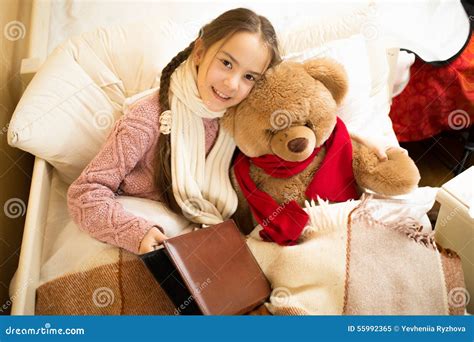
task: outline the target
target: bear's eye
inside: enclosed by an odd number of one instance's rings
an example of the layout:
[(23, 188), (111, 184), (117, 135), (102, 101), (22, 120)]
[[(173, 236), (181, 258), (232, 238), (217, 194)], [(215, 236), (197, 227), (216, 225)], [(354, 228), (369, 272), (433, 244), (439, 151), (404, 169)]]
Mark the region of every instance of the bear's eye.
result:
[(265, 131), (265, 135), (269, 136), (267, 137), (271, 137), (275, 134), (275, 130), (273, 129), (266, 129)]
[(305, 126), (311, 129), (312, 131), (314, 128), (314, 126), (312, 122), (311, 121), (307, 121), (305, 124)]

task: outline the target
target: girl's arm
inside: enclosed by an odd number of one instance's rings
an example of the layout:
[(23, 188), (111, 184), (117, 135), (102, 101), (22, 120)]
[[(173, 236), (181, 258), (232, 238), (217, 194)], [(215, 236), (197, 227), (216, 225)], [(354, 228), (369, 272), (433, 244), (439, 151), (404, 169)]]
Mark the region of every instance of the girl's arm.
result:
[[(73, 221), (92, 236), (100, 241), (126, 249), (138, 255), (142, 239), (156, 224), (145, 219), (134, 215), (126, 211), (120, 203), (115, 199), (117, 190), (125, 177), (137, 164), (143, 157), (153, 142), (153, 137), (157, 135), (158, 123), (157, 115), (147, 112), (138, 104), (128, 114), (121, 117), (116, 123), (100, 151), (82, 172), (80, 176), (70, 185), (67, 195), (68, 208)], [(136, 116), (140, 115), (139, 121)]]

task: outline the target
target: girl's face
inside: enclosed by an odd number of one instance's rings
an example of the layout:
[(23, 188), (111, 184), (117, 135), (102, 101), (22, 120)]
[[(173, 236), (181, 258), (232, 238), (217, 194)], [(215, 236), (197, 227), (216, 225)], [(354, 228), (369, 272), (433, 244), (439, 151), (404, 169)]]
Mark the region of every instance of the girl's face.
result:
[(243, 32), (237, 32), (228, 39), (217, 42), (205, 50), (201, 40), (197, 40), (195, 49), (193, 53), (194, 62), (198, 66), (197, 81), (197, 85), (201, 98), (208, 109), (212, 111), (222, 111), (238, 104), (247, 96), (254, 85), (257, 79), (261, 77), (269, 65), (271, 57), (268, 46), (261, 40), (258, 34)]

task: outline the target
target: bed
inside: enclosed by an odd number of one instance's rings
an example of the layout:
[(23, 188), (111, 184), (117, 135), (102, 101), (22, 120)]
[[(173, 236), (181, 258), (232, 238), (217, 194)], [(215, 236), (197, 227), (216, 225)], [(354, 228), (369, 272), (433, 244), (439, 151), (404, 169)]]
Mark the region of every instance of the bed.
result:
[[(36, 155), (18, 269), (10, 286), (13, 315), (50, 314), (141, 314), (131, 306), (126, 307), (121, 298), (115, 298), (114, 305), (103, 305), (103, 301), (110, 303), (110, 295), (115, 290), (97, 283), (93, 286), (94, 311), (82, 311), (79, 302), (72, 302), (73, 309), (51, 305), (54, 289), (43, 287), (52, 280), (91, 268), (103, 268), (107, 274), (117, 274), (137, 261), (116, 248), (95, 241), (77, 228), (68, 215), (66, 204), (66, 189), (97, 152), (115, 122), (123, 113), (127, 99), (158, 86), (160, 71), (175, 53), (187, 45), (202, 23), (224, 10), (238, 6), (246, 6), (268, 16), (277, 29), (285, 56), (302, 59), (317, 56), (344, 57), (346, 44), (357, 47), (360, 58), (342, 60), (348, 70), (351, 89), (343, 111), (350, 129), (363, 133), (378, 131), (384, 139), (397, 143), (388, 114), (398, 48), (388, 44), (382, 35), (366, 34), (377, 28), (374, 5), (367, 2), (334, 4), (324, 3), (311, 4), (307, 3), (287, 4), (270, 8), (264, 3), (237, 2), (222, 4), (170, 4), (163, 2), (147, 2), (142, 5), (122, 3), (103, 2), (90, 7), (84, 2), (33, 1), (31, 29), (32, 34), (28, 57), (22, 63), (21, 75), (28, 86), (13, 115), (8, 134), (8, 144)], [(161, 210), (156, 203), (123, 197), (119, 199), (126, 209), (153, 219)], [(149, 303), (159, 308), (154, 313), (172, 313), (171, 303), (162, 301), (163, 293), (154, 293)], [(122, 280), (121, 293), (152, 292), (150, 288), (130, 285), (129, 280)], [(121, 269), (110, 266), (119, 259)], [(71, 287), (69, 295), (81, 295)], [(196, 12), (206, 13), (196, 19)], [(38, 288), (44, 289), (39, 299)], [(184, 224), (175, 217), (175, 224)]]

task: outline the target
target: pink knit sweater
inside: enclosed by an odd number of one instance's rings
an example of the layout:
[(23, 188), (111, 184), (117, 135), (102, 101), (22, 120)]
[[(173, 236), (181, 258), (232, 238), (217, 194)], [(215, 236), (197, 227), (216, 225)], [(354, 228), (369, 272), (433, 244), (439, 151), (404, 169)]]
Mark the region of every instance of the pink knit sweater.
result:
[[(118, 119), (102, 147), (98, 153), (70, 186), (67, 195), (68, 208), (73, 221), (92, 236), (100, 241), (121, 247), (137, 254), (141, 240), (153, 225), (160, 225), (160, 222), (151, 222), (126, 211), (116, 199), (117, 195), (125, 195), (146, 198), (158, 201), (160, 197), (153, 181), (156, 150), (159, 134), (159, 113), (158, 94), (155, 93), (135, 103), (127, 114)], [(210, 151), (217, 137), (219, 129), (218, 119), (203, 119), (206, 135), (206, 154)]]

